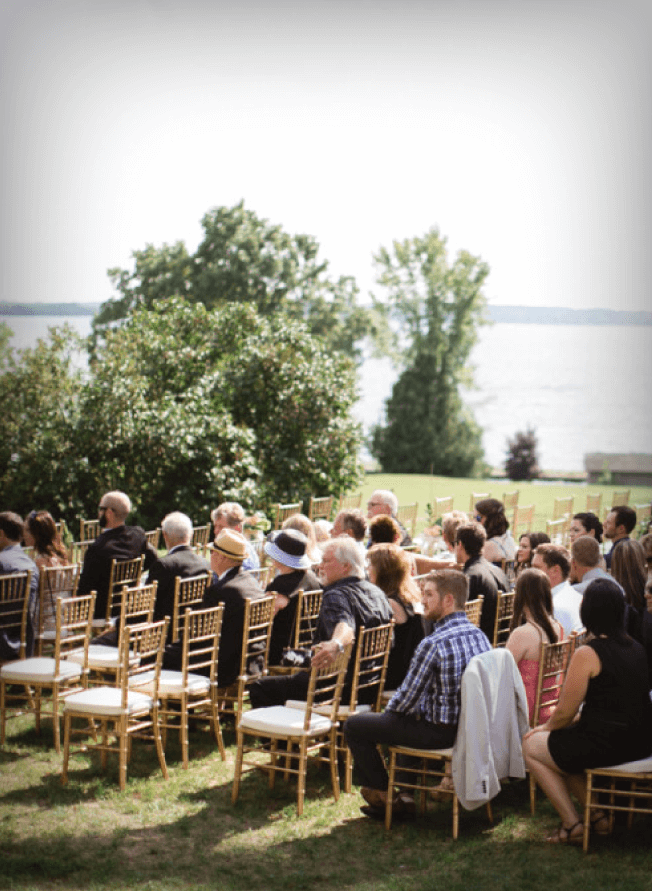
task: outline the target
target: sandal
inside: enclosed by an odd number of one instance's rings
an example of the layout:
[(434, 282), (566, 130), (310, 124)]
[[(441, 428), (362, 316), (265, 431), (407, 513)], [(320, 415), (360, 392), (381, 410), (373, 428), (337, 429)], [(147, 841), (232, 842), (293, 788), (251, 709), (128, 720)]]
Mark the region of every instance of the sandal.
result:
[[(545, 838), (545, 842), (551, 844), (582, 844), (584, 832), (581, 819), (571, 826), (566, 828), (562, 823), (554, 835)], [(580, 833), (573, 834), (574, 830), (579, 826), (583, 829)]]
[(455, 790), (453, 779), (449, 776), (444, 776), (439, 785), (430, 790), (430, 796), (433, 801), (450, 801), (451, 795)]
[(591, 830), (598, 836), (607, 836), (611, 834), (611, 827), (609, 818), (604, 811), (597, 811), (590, 819)]

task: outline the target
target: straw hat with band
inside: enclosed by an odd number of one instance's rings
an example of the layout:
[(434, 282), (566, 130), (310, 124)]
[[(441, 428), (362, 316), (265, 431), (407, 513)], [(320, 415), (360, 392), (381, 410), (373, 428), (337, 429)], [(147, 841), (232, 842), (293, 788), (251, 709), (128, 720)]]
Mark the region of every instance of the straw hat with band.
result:
[(225, 555), (230, 559), (237, 562), (242, 563), (247, 555), (247, 546), (245, 537), (235, 530), (228, 528), (224, 528), (219, 533), (213, 544), (213, 548)]

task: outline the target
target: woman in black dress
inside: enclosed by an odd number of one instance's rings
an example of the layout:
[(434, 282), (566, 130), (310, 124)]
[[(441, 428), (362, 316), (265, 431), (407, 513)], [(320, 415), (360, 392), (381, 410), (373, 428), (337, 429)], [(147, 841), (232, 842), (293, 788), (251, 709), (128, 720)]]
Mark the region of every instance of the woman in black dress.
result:
[(396, 690), (406, 675), (414, 651), (424, 636), (422, 603), (420, 590), (412, 578), (408, 553), (396, 544), (382, 543), (371, 546), (368, 552), (368, 572), (369, 580), (383, 590), (387, 596), (391, 606), (395, 622), (394, 633), (394, 641), (389, 657), (385, 684), (386, 690)]
[[(622, 763), (648, 757), (652, 752), (652, 705), (649, 698), (648, 665), (643, 647), (626, 634), (624, 628), (625, 601), (618, 585), (610, 579), (599, 578), (591, 582), (584, 593), (580, 616), (589, 634), (586, 645), (578, 647), (572, 657), (558, 706), (546, 723), (535, 728), (525, 735), (523, 747), (526, 764), (559, 814), (562, 822), (558, 832), (545, 840), (554, 843), (582, 843), (583, 826), (571, 796), (577, 798), (583, 808), (585, 797), (584, 769)], [(608, 833), (608, 819), (598, 811), (592, 822), (595, 833)]]

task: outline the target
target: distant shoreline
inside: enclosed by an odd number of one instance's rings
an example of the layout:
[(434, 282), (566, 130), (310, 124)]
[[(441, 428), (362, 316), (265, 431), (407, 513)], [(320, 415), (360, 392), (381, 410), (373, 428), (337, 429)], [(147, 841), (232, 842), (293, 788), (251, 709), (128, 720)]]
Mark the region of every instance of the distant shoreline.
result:
[[(488, 318), (495, 323), (539, 324), (558, 325), (601, 325), (648, 326), (652, 325), (652, 312), (602, 309), (575, 309), (560, 307), (537, 307), (502, 305), (489, 305), (487, 309)], [(100, 309), (101, 303), (0, 303), (0, 316), (92, 316)]]

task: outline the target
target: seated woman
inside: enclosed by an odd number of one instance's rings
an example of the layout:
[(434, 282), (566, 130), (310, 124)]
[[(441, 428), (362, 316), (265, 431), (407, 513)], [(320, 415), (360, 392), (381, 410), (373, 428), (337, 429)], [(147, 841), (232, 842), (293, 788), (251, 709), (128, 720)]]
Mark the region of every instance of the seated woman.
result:
[(648, 578), (647, 565), (644, 550), (639, 541), (632, 539), (624, 539), (614, 551), (611, 566), (611, 574), (616, 582), (620, 584), (625, 593), (626, 606), (625, 613), (625, 628), (627, 633), (645, 647), (650, 675), (650, 685), (652, 689), (652, 616), (647, 610), (645, 594)]
[(321, 561), (321, 550), (318, 545), (313, 522), (305, 514), (296, 514), (287, 518), (282, 525), (282, 529), (287, 530), (295, 530), (300, 532), (306, 537), (307, 541), (306, 553), (312, 565), (318, 565)]
[(297, 597), (299, 590), (309, 591), (321, 589), (321, 583), (311, 568), (311, 561), (306, 552), (308, 542), (306, 536), (294, 529), (283, 529), (270, 533), (264, 547), (265, 553), (270, 557), (277, 572), (275, 577), (267, 586), (266, 593), (275, 593), (275, 614), (271, 635), (269, 659), (269, 665), (280, 665), (284, 648), (292, 645), (296, 617)]
[[(523, 680), (527, 697), (529, 718), (532, 722), (535, 703), (539, 672), (539, 659), (542, 642), (555, 643), (563, 639), (563, 626), (553, 618), (552, 596), (550, 581), (545, 573), (538, 569), (529, 568), (522, 571), (516, 580), (514, 608), (509, 637), (505, 646), (513, 655)], [(541, 719), (546, 720), (550, 717), (551, 708), (549, 707), (540, 712)], [(542, 691), (542, 701), (546, 702), (551, 697)]]
[[(57, 530), (54, 519), (48, 511), (33, 511), (27, 516), (23, 530), (23, 539), (26, 546), (33, 549), (33, 560), (39, 570), (45, 567), (65, 566), (69, 562), (68, 555)], [(43, 611), (42, 621), (44, 631), (54, 630), (56, 605), (50, 594), (42, 605)]]
[[(571, 796), (577, 798), (583, 811), (586, 789), (583, 771), (588, 768), (607, 766), (645, 758), (652, 752), (652, 704), (649, 697), (648, 670), (644, 648), (626, 634), (624, 628), (625, 601), (618, 585), (611, 579), (600, 578), (592, 580), (585, 592), (581, 607), (581, 619), (589, 634), (586, 644), (578, 648), (572, 656), (558, 706), (548, 720), (525, 735), (523, 745), (526, 764), (556, 809), (562, 821), (559, 830), (545, 841), (553, 843), (582, 843), (583, 825)], [(591, 822), (597, 834), (608, 833), (608, 819), (599, 811)]]
[(603, 530), (603, 526), (599, 519), (594, 513), (588, 512), (582, 512), (574, 514), (569, 527), (569, 536), (571, 545), (576, 538), (582, 535), (589, 535), (595, 538), (600, 543), (602, 542)]
[(516, 576), (525, 569), (530, 568), (533, 555), (539, 544), (547, 543), (551, 542), (549, 536), (544, 532), (531, 532), (520, 535), (515, 566), (515, 574)]
[(509, 529), (509, 522), (505, 514), (503, 504), (498, 499), (486, 498), (479, 501), (475, 504), (476, 520), (484, 526), (487, 536), (487, 540), (484, 546), (482, 555), (490, 562), (500, 565), (503, 560), (512, 561), (516, 556), (516, 545)]
[(368, 579), (383, 590), (389, 599), (395, 620), (394, 641), (389, 658), (385, 686), (389, 690), (397, 689), (405, 677), (414, 651), (425, 635), (422, 620), (423, 611), (421, 595), (418, 587), (411, 577), (410, 565), (407, 553), (397, 545), (392, 543), (381, 543), (371, 547), (368, 552)]

